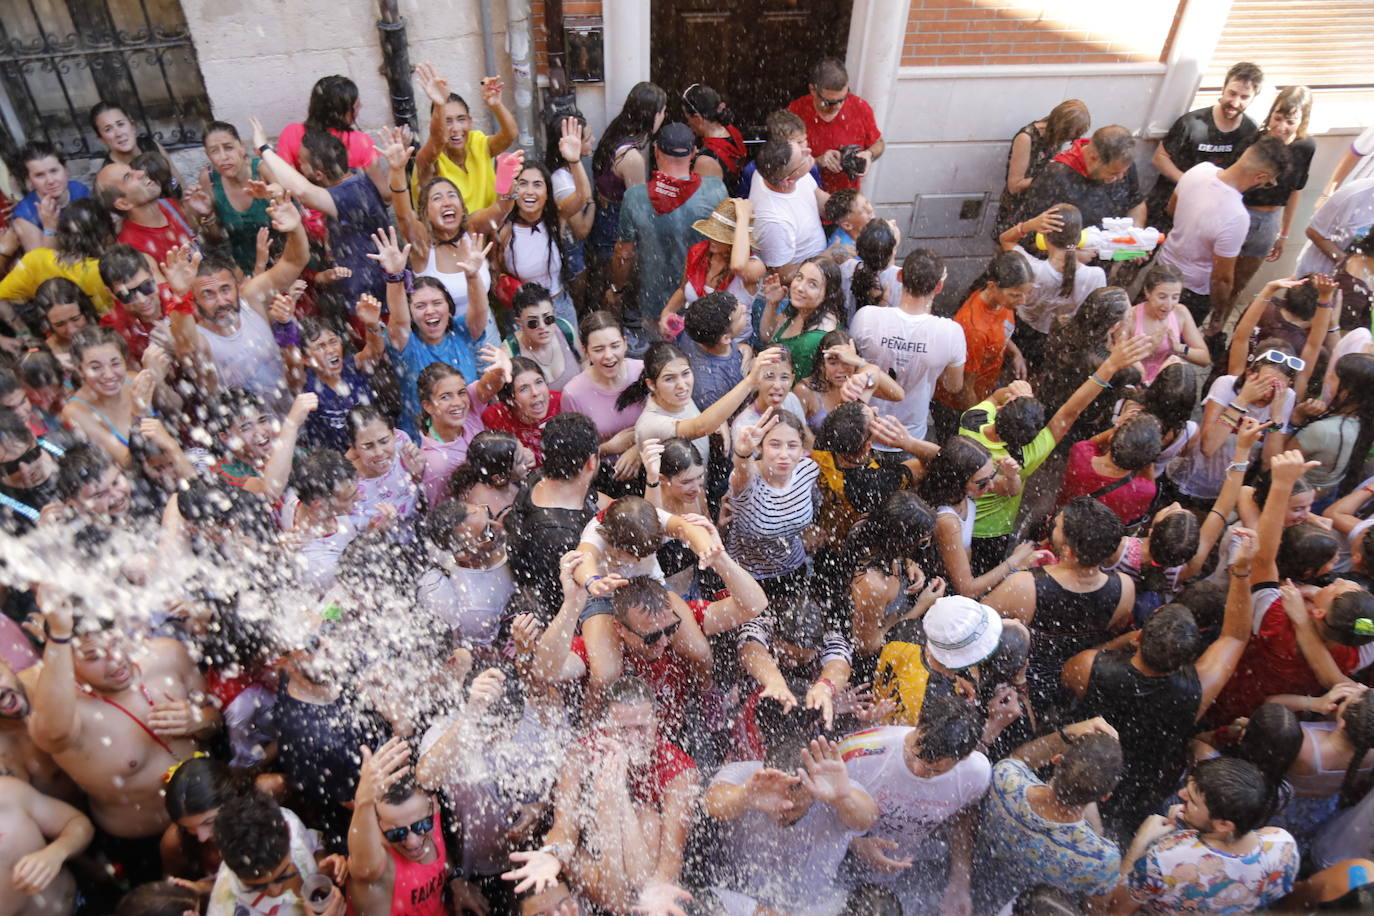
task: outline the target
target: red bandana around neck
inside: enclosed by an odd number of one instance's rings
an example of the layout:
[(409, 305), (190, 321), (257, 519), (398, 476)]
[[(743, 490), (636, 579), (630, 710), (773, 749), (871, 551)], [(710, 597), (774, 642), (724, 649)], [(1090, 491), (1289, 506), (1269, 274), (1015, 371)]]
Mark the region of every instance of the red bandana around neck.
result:
[(1083, 148), (1091, 141), (1085, 138), (1081, 138), (1073, 141), (1068, 149), (1054, 157), (1053, 161), (1063, 163), (1084, 177), (1089, 177), (1083, 152)]
[(701, 182), (701, 175), (693, 174), (685, 179), (678, 179), (659, 171), (654, 171), (648, 184), (648, 197), (656, 213), (660, 215), (674, 211), (694, 195)]

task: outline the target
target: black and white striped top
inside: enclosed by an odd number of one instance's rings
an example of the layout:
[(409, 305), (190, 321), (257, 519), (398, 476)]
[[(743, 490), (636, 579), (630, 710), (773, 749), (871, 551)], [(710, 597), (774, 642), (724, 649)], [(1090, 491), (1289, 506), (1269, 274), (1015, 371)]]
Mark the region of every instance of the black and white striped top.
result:
[(800, 534), (814, 520), (820, 499), (816, 485), (820, 467), (808, 456), (802, 456), (783, 488), (774, 488), (755, 473), (741, 494), (731, 496), (733, 515), (726, 538), (726, 550), (742, 567), (757, 579), (770, 578), (793, 572), (804, 564), (806, 557)]

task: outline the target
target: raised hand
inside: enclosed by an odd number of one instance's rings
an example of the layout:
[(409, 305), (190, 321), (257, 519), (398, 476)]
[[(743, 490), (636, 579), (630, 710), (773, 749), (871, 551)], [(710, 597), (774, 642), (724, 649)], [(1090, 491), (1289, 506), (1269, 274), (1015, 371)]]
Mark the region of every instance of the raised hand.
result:
[(584, 559), (584, 554), (576, 549), (563, 554), (559, 561), (559, 579), (564, 596), (573, 595), (580, 591), (580, 587), (576, 582), (574, 575), (575, 570), (581, 565)]
[(501, 345), (488, 343), (483, 345), (478, 354), (479, 362), (485, 367), (483, 371), (490, 371), (497, 368), (500, 372), (503, 382), (510, 383), (512, 376), (512, 358), (508, 349)]
[(671, 883), (651, 879), (642, 889), (636, 903), (631, 908), (631, 912), (637, 916), (688, 916), (682, 905), (693, 902), (694, 898), (689, 892)]
[(469, 232), (464, 236), (457, 247), (456, 256), (458, 268), (466, 275), (470, 277), (477, 274), (494, 244), (494, 240), (483, 245), (484, 238), (481, 234)]
[(446, 103), (449, 92), (449, 85), (447, 80), (439, 76), (433, 64), (428, 62), (422, 62), (415, 67), (414, 71), (417, 81), (427, 98), (435, 105), (441, 106)]
[(787, 290), (776, 273), (770, 273), (764, 278), (762, 292), (765, 300), (771, 308), (775, 308), (784, 299)]
[(501, 97), (504, 87), (501, 77), (484, 77), (481, 81), (480, 89), (483, 102), (489, 108), (498, 106), (502, 104)]
[(884, 415), (874, 414), (869, 420), (869, 433), (873, 440), (881, 444), (893, 447), (902, 447), (910, 438), (910, 434), (905, 426), (893, 418)]
[(752, 383), (757, 384), (764, 370), (781, 362), (784, 348), (775, 346), (764, 350), (754, 359), (749, 372), (749, 378)]
[(1115, 739), (1119, 737), (1118, 733), (1114, 727), (1102, 717), (1093, 717), (1095, 718), (1080, 721), (1064, 726), (1063, 730), (1072, 740), (1090, 734), (1103, 734)]
[(835, 689), (833, 685), (824, 680), (816, 680), (807, 691), (804, 701), (805, 709), (820, 710), (823, 724), (826, 728), (830, 728), (833, 724), (835, 712), (834, 706), (835, 696)]
[(850, 786), (846, 767), (840, 753), (838, 745), (822, 737), (811, 741), (808, 747), (802, 751), (803, 771), (799, 774), (803, 786), (817, 799), (832, 805), (844, 799), (849, 794)]
[(56, 232), (58, 226), (61, 209), (58, 197), (43, 197), (38, 204), (37, 210), (40, 224), (43, 229), (50, 232)]
[(191, 290), (202, 256), (199, 251), (187, 242), (169, 250), (165, 259), (161, 264), (161, 270), (170, 290), (178, 295), (183, 295)]
[(273, 229), (284, 235), (289, 235), (302, 225), (302, 216), (289, 191), (284, 191), (279, 195), (275, 195), (269, 204), (268, 209)]
[(1236, 432), (1236, 450), (1237, 460), (1242, 461), (1248, 460), (1254, 446), (1259, 440), (1267, 426), (1257, 418), (1245, 416)]
[(801, 783), (801, 778), (770, 767), (764, 767), (753, 772), (743, 786), (746, 802), (751, 809), (772, 815), (782, 814), (791, 807), (790, 790)]
[(778, 680), (777, 682), (764, 684), (759, 694), (759, 700), (768, 699), (781, 705), (785, 712), (790, 712), (796, 707), (798, 702), (795, 696), (787, 686), (785, 680)]
[(214, 214), (214, 203), (211, 195), (207, 188), (200, 184), (189, 184), (183, 190), (182, 203), (190, 212), (203, 219), (207, 218)]
[(1281, 483), (1291, 486), (1309, 470), (1322, 466), (1321, 462), (1316, 460), (1305, 460), (1301, 451), (1297, 449), (1291, 449), (1271, 458), (1271, 473), (1273, 485)]
[(252, 132), (252, 147), (256, 150), (268, 144), (268, 137), (259, 119), (255, 116), (250, 116), (249, 120)]
[(143, 370), (151, 372), (158, 381), (164, 380), (172, 368), (172, 359), (169, 353), (157, 344), (149, 344), (143, 355), (142, 362)]
[(655, 438), (645, 439), (640, 448), (640, 458), (646, 472), (646, 480), (650, 483), (657, 483), (660, 479), (660, 461), (665, 448), (660, 440)]
[(310, 392), (303, 392), (295, 397), (285, 420), (298, 426), (304, 423), (307, 417), (319, 407), (318, 395)]
[(358, 805), (374, 804), (381, 799), (389, 787), (399, 780), (410, 770), (411, 752), (409, 744), (402, 738), (392, 737), (374, 752), (366, 746), (359, 748), (362, 760), (354, 801)]
[(408, 242), (404, 248), (400, 248), (395, 225), (373, 232), (372, 239), (378, 253), (368, 253), (366, 257), (378, 262), (385, 272), (391, 274), (401, 274), (406, 268), (411, 250), (411, 246)]
[(369, 294), (363, 294), (355, 305), (355, 317), (367, 328), (375, 328), (380, 324), (382, 305), (375, 297)]
[(469, 686), (467, 706), (467, 712), (474, 714), (479, 714), (490, 708), (492, 704), (500, 698), (504, 690), (506, 676), (499, 668), (489, 668), (477, 675)]
[(602, 575), (586, 585), (586, 591), (589, 596), (594, 598), (607, 596), (617, 589), (627, 584), (629, 580), (618, 574), (611, 573)]
[(1330, 303), (1337, 292), (1338, 286), (1334, 278), (1324, 274), (1317, 274), (1310, 277), (1310, 281), (1318, 293), (1318, 301), (1323, 304)]
[(1258, 549), (1259, 543), (1257, 533), (1251, 529), (1239, 526), (1232, 529), (1231, 533), (1237, 542), (1232, 554), (1230, 565), (1244, 569), (1248, 569)]
[(1022, 223), (1022, 229), (1032, 233), (1051, 233), (1063, 228), (1063, 218), (1058, 211), (1058, 205), (1054, 205), (1027, 222)]
[(739, 432), (734, 447), (736, 459), (747, 460), (757, 452), (768, 431), (776, 425), (779, 419), (773, 407), (769, 406), (754, 424), (743, 427)]
[(407, 134), (401, 128), (389, 126), (379, 129), (380, 151), (387, 161), (389, 167), (392, 172), (403, 172), (414, 151), (405, 138)]
[(535, 653), (538, 641), (543, 631), (538, 619), (534, 614), (524, 613), (516, 616), (512, 622), (511, 630), (517, 656), (531, 656)]
[(582, 155), (582, 127), (577, 118), (573, 117), (563, 118), (558, 148), (560, 154), (567, 163), (573, 164), (579, 161)]
[(400, 454), (402, 466), (412, 478), (418, 482), (422, 478), (427, 466), (427, 460), (421, 448), (415, 442), (408, 440), (401, 445)]
[(270, 200), (275, 196), (281, 192), (280, 186), (274, 183), (269, 183), (259, 179), (250, 179), (244, 184), (249, 196), (255, 199)]
[(270, 256), (270, 248), (271, 234), (269, 229), (264, 226), (257, 231), (255, 238), (255, 264), (266, 265)]

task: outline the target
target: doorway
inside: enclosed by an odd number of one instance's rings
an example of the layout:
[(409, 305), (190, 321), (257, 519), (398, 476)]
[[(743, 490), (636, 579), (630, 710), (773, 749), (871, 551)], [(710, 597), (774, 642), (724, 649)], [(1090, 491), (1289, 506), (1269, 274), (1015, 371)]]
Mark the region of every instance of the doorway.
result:
[(853, 0), (651, 0), (651, 80), (669, 93), (669, 119), (682, 119), (681, 92), (694, 82), (703, 82), (722, 94), (746, 140), (761, 140), (766, 115), (807, 92), (808, 74), (815, 61), (827, 56), (845, 58)]

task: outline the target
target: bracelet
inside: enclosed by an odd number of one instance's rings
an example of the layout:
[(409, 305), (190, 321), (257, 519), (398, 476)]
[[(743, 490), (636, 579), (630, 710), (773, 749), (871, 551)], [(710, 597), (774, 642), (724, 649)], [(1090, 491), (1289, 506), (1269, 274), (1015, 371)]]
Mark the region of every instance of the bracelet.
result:
[(1251, 576), (1251, 570), (1246, 570), (1243, 572), (1236, 571), (1234, 567), (1228, 565), (1227, 570), (1230, 575), (1239, 578), (1245, 578)]
[(392, 188), (388, 185), (389, 190), (394, 194), (403, 194), (407, 192), (405, 188), (400, 189)]
[(814, 684), (823, 684), (830, 689), (832, 697), (836, 694), (836, 688), (832, 681), (823, 677), (816, 680)]
[(583, 585), (583, 588), (589, 591), (590, 587), (592, 583), (603, 578), (603, 575), (594, 575), (589, 577)]
[(753, 453), (746, 454), (742, 454), (735, 450), (734, 453), (736, 458), (743, 460), (748, 460), (753, 458)]
[(55, 230), (44, 228), (42, 231), (43, 236), (48, 237), (55, 237), (57, 233)]
[(1283, 239), (1285, 240), (1289, 238), (1289, 234), (1285, 233), (1281, 233), (1276, 237), (1279, 239)]
[(1225, 515), (1214, 509), (1209, 509), (1209, 515), (1216, 515), (1222, 521), (1223, 525), (1226, 524), (1227, 519)]
[(1057, 736), (1067, 745), (1069, 745), (1073, 743), (1072, 739), (1064, 730), (1062, 726), (1056, 729)]
[(1227, 468), (1227, 472), (1236, 471), (1243, 471), (1247, 470), (1251, 463), (1248, 461), (1235, 461), (1230, 463)]
[(46, 642), (58, 645), (65, 645), (71, 642), (74, 635), (70, 634), (64, 638), (52, 634), (47, 620), (45, 618), (43, 627)]
[(265, 143), (257, 147), (257, 151), (260, 157), (264, 152), (272, 149), (270, 143)]
[(387, 284), (397, 284), (406, 282), (410, 270), (406, 269), (397, 273), (384, 272), (384, 279)]
[(1104, 390), (1109, 390), (1113, 388), (1113, 385), (1098, 378), (1095, 372), (1089, 376), (1089, 380), (1100, 386)]
[(1369, 485), (1363, 485), (1360, 489), (1364, 490), (1373, 494), (1374, 494), (1374, 488)]
[(645, 488), (656, 488), (661, 484), (657, 481), (650, 483), (646, 481)]

